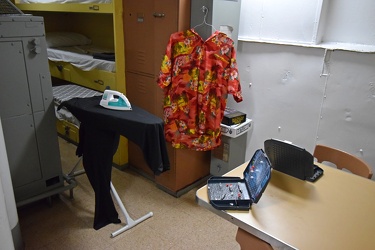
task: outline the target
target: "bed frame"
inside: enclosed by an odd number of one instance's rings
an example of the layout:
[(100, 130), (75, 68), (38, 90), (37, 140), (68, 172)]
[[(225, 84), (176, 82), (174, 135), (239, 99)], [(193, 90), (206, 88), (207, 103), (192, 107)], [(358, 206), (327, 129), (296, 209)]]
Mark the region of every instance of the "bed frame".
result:
[[(85, 87), (103, 92), (108, 87), (126, 94), (125, 77), (124, 43), (123, 26), (123, 15), (122, 0), (113, 0), (109, 3), (24, 3), (20, 0), (16, 0), (14, 4), (26, 14), (31, 14), (35, 16), (43, 16), (45, 24), (45, 32), (60, 31), (78, 32), (85, 35), (91, 39), (93, 45), (100, 47), (107, 48), (115, 52), (116, 62), (116, 70), (113, 72), (95, 69), (88, 71), (84, 71), (73, 66), (70, 63), (49, 61), (50, 72), (53, 79), (57, 79), (77, 84)], [(74, 125), (66, 121), (57, 120), (57, 132), (64, 138), (74, 143), (78, 143), (78, 128)], [(114, 163), (120, 167), (128, 163), (128, 143), (126, 138), (122, 137), (120, 143), (118, 150), (114, 157)]]

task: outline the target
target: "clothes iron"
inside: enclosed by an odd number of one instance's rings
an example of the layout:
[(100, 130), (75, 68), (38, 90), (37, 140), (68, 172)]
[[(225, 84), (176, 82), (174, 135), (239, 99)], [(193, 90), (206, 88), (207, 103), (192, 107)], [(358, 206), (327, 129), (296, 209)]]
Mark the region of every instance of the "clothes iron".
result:
[(101, 100), (100, 103), (101, 106), (108, 109), (119, 110), (132, 110), (131, 104), (125, 96), (125, 95), (120, 92), (112, 90), (105, 90)]

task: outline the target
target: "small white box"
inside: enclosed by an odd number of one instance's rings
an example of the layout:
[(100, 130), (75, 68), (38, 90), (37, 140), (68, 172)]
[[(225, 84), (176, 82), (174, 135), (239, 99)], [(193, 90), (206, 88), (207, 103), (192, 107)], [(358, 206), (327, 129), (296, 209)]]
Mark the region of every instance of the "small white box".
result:
[(246, 118), (246, 121), (240, 124), (237, 124), (229, 126), (224, 124), (221, 124), (221, 131), (222, 135), (229, 136), (227, 137), (235, 138), (247, 132), (251, 129), (252, 129), (252, 120), (248, 118)]

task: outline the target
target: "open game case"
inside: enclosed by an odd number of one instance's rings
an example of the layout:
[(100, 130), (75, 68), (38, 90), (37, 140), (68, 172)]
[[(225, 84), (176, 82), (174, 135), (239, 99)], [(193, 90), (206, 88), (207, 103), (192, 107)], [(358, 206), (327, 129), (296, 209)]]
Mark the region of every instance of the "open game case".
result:
[(271, 164), (266, 155), (262, 149), (258, 149), (254, 154), (244, 172), (244, 178), (242, 179), (238, 177), (211, 177), (208, 181), (208, 196), (211, 205), (217, 209), (224, 210), (249, 210), (252, 204), (258, 202), (270, 179), (271, 175)]

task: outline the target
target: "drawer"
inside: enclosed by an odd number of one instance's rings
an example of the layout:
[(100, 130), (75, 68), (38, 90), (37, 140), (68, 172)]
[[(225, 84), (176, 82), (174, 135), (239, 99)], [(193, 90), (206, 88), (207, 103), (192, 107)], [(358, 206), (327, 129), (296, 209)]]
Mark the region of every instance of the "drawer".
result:
[(57, 133), (65, 139), (77, 144), (78, 144), (79, 140), (79, 129), (74, 125), (66, 121), (59, 120), (58, 119), (56, 123)]
[(68, 63), (64, 62), (55, 62), (49, 61), (49, 65), (51, 74), (54, 77), (78, 84), (79, 85), (83, 86), (103, 92), (108, 87), (111, 89), (116, 89), (116, 73), (100, 70), (84, 71), (77, 68)]

